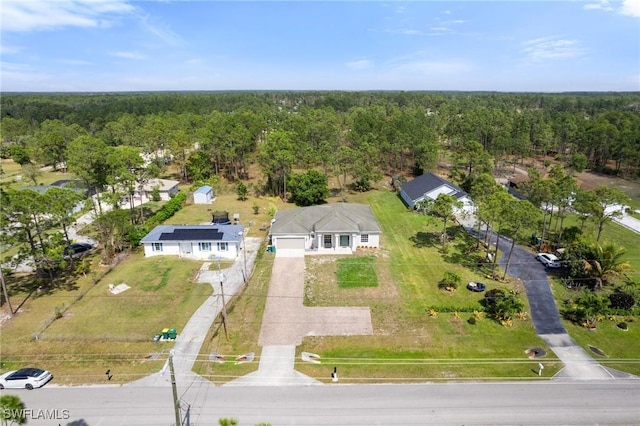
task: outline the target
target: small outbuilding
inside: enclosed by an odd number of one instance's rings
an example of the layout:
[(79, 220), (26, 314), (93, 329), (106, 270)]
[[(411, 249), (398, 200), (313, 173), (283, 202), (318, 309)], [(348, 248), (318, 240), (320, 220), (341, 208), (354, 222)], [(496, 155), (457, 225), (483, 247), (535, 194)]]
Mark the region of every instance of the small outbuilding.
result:
[(213, 203), (214, 199), (215, 199), (212, 186), (205, 185), (200, 187), (194, 192), (193, 196), (194, 204), (209, 204)]

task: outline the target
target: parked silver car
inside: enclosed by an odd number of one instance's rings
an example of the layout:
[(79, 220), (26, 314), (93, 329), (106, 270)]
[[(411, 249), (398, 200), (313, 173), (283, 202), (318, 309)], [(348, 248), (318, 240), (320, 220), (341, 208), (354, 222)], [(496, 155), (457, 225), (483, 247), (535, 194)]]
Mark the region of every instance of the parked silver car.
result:
[(561, 267), (561, 263), (558, 257), (553, 254), (549, 253), (539, 253), (536, 255), (536, 259), (542, 263), (546, 267), (555, 268), (559, 268)]

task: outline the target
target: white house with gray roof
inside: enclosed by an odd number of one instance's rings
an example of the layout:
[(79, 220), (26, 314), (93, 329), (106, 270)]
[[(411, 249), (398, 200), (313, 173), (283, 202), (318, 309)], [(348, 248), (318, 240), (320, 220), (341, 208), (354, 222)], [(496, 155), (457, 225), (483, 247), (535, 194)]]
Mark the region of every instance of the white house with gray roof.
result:
[(415, 208), (417, 203), (427, 198), (434, 200), (438, 198), (438, 195), (443, 194), (450, 195), (456, 198), (456, 200), (462, 203), (462, 212), (473, 212), (474, 204), (469, 194), (464, 191), (454, 184), (432, 173), (426, 173), (418, 177), (401, 185), (400, 195), (404, 202), (411, 208)]
[(304, 256), (304, 254), (349, 254), (359, 248), (380, 248), (380, 241), (381, 229), (369, 205), (349, 203), (334, 203), (287, 210), (277, 212), (271, 226), (269, 234), (271, 244), (275, 247), (276, 256)]
[(158, 225), (141, 240), (146, 257), (165, 255), (176, 256), (199, 260), (230, 259), (235, 259), (242, 248), (244, 228), (242, 225)]

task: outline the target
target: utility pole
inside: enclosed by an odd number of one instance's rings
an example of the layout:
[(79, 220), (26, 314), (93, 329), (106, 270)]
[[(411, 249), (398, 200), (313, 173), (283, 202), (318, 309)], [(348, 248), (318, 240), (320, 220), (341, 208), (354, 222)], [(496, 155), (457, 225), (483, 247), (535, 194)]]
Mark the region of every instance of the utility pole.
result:
[(14, 312), (9, 298), (5, 280), (4, 274), (1, 267), (0, 268), (0, 280), (2, 287), (3, 293), (9, 309), (10, 314), (10, 318), (14, 316)]
[(227, 327), (227, 314), (225, 301), (224, 294), (223, 284), (224, 278), (224, 276), (221, 272), (219, 275), (220, 282), (221, 294), (223, 309), (222, 316), (223, 326), (225, 333), (226, 339), (228, 342), (229, 338), (229, 335)]
[(168, 359), (170, 371), (171, 381), (173, 396), (175, 416), (176, 426), (180, 426), (182, 425), (180, 413), (180, 405), (177, 393), (177, 390), (175, 378), (175, 374), (173, 364), (173, 355), (174, 351), (172, 350), (169, 355), (169, 359)]
[(222, 316), (223, 326), (225, 334), (227, 341), (229, 340), (229, 336), (227, 328), (227, 316), (225, 300), (224, 295), (223, 282), (225, 278), (221, 271), (220, 261), (220, 257), (216, 255), (217, 259), (218, 269), (218, 273), (220, 284), (220, 292), (222, 300), (223, 309)]
[(246, 285), (247, 281), (247, 276), (246, 255), (246, 246), (245, 235), (244, 230), (239, 233), (242, 238), (243, 261), (243, 276), (244, 282)]

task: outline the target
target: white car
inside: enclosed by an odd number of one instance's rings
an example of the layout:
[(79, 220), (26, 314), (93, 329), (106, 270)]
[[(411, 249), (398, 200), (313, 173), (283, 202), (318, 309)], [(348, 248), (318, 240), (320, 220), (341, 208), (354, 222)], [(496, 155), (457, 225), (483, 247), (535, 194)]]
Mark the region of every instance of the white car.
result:
[(18, 388), (31, 390), (35, 388), (40, 388), (53, 379), (53, 375), (48, 371), (36, 368), (24, 368), (17, 370), (5, 373), (0, 376), (0, 389), (11, 388)]
[(536, 259), (540, 261), (545, 267), (556, 268), (560, 268), (561, 264), (559, 258), (553, 254), (547, 253), (539, 253), (536, 255)]

